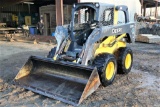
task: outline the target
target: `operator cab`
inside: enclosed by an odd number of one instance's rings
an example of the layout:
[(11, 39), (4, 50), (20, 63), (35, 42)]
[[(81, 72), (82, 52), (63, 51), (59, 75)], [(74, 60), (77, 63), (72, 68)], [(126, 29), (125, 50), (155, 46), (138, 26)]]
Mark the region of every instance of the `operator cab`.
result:
[(96, 3), (76, 3), (78, 4), (74, 4), (72, 10), (72, 19), (70, 27), (70, 34), (71, 42), (67, 51), (66, 50), (66, 55), (67, 57), (71, 57), (72, 61), (79, 57), (79, 56), (82, 52), (82, 48), (85, 44), (88, 39), (88, 38), (94, 29), (96, 28), (101, 24), (105, 26), (112, 25), (113, 25), (113, 15), (114, 5), (108, 5)]
[(95, 27), (92, 26), (94, 22), (96, 19), (96, 10), (93, 8), (89, 6), (81, 6), (75, 10), (74, 13), (73, 29), (73, 34), (75, 38), (76, 42), (79, 46), (83, 46), (83, 45), (86, 41), (89, 36), (92, 32)]
[(82, 48), (85, 44), (88, 38), (92, 32), (96, 27), (98, 23), (98, 13), (99, 5), (96, 7), (95, 3), (78, 3), (73, 5), (72, 14), (72, 19), (70, 27), (71, 32), (70, 33), (71, 42), (69, 48), (66, 53), (66, 57), (65, 58), (67, 57), (67, 59), (72, 59), (71, 61), (75, 60), (80, 55), (82, 51)]
[(86, 42), (88, 38), (94, 29), (100, 25), (105, 26), (113, 25), (114, 21), (113, 22), (114, 12), (114, 5), (108, 4), (107, 5), (102, 3), (98, 3), (94, 2), (96, 3), (78, 3), (73, 5), (72, 13), (71, 34), (71, 39), (75, 41), (76, 42), (78, 46), (83, 46)]

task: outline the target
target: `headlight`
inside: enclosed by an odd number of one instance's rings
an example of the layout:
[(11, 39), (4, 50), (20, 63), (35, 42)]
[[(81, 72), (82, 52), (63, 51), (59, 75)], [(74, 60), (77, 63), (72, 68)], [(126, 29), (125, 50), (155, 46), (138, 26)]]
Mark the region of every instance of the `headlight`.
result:
[(98, 9), (99, 5), (97, 2), (95, 5)]
[(73, 8), (77, 7), (75, 6), (77, 5), (73, 4)]

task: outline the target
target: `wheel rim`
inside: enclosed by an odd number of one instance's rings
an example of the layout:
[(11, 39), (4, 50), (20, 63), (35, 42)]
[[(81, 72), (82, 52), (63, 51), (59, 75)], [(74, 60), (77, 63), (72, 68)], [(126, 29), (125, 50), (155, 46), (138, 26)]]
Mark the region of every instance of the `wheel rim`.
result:
[(115, 69), (115, 66), (113, 62), (109, 62), (106, 68), (106, 78), (109, 80), (113, 77)]
[(132, 60), (131, 56), (132, 55), (128, 53), (126, 56), (125, 61), (125, 65), (126, 69), (129, 69), (131, 65)]

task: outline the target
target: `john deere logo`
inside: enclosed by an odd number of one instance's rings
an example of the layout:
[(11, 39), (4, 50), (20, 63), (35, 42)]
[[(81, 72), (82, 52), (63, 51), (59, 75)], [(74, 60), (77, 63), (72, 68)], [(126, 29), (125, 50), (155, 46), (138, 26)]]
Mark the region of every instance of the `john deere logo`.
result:
[(118, 33), (122, 32), (122, 28), (118, 28), (116, 29), (112, 29), (112, 33)]

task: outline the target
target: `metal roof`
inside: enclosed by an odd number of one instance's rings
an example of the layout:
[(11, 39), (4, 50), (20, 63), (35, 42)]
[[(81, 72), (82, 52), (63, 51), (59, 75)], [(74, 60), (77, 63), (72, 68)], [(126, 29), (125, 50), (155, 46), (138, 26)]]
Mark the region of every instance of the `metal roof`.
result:
[[(147, 0), (143, 0), (143, 4), (147, 4), (146, 5), (147, 8), (151, 7), (155, 7), (156, 5), (156, 1), (158, 2), (158, 6), (160, 6), (160, 0)], [(141, 3), (141, 0), (140, 1)]]
[[(0, 0), (0, 7), (3, 7), (12, 5), (25, 2), (30, 1), (34, 2), (36, 5), (44, 5), (51, 4), (55, 4), (55, 0)], [(160, 0), (143, 0), (145, 5), (146, 3), (147, 5), (147, 7), (155, 7), (156, 5), (156, 1), (158, 1), (158, 6), (160, 6)], [(64, 4), (72, 4), (77, 2), (77, 0), (63, 0)], [(141, 0), (140, 1), (141, 3)]]
[[(55, 4), (55, 0), (0, 0), (0, 7), (7, 7), (8, 6), (17, 4), (25, 2), (34, 2), (35, 5), (39, 5), (39, 6), (51, 4)], [(77, 0), (63, 0), (63, 3), (66, 4), (70, 4), (77, 3)]]

